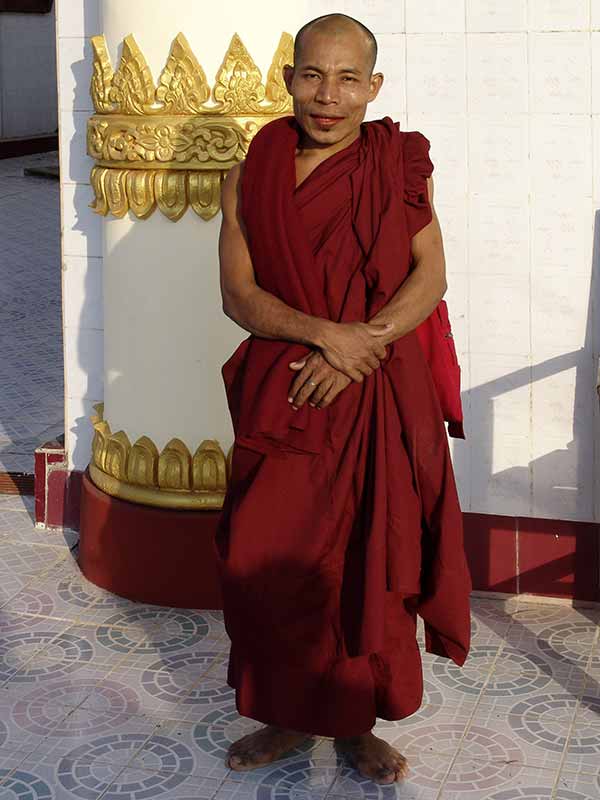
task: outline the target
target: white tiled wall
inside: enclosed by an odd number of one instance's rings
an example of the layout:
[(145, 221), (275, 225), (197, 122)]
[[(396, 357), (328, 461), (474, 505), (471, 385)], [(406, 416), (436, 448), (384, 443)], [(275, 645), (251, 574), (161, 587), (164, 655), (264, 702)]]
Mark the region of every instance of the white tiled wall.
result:
[[(405, 129), (422, 131), (431, 141), (437, 212), (442, 226), (449, 277), (448, 300), (462, 366), (468, 440), (453, 445), (457, 481), (465, 511), (587, 520), (600, 519), (598, 446), (600, 418), (594, 387), (597, 356), (600, 350), (600, 322), (593, 319), (599, 280), (591, 282), (595, 215), (600, 199), (600, 1), (576, 0), (306, 0), (307, 18), (338, 10), (357, 16), (378, 35), (385, 85), (369, 116), (394, 115)], [(72, 463), (81, 469), (89, 456), (89, 426), (81, 423), (101, 394), (101, 221), (88, 210), (90, 161), (85, 155), (85, 124), (91, 107), (88, 91), (91, 64), (88, 37), (100, 31), (98, 0), (60, 0), (58, 17), (61, 141), (63, 164), (64, 256), (68, 431)], [(595, 248), (595, 270), (600, 269), (600, 247)]]
[(99, 0), (57, 0), (57, 51), (59, 90), (59, 106), (61, 177), (64, 332), (66, 408), (66, 439), (71, 468), (84, 469), (88, 464), (93, 430), (89, 422), (93, 404), (103, 400), (103, 335), (101, 218), (88, 207), (93, 197), (89, 183), (92, 161), (86, 154), (85, 136), (87, 121), (93, 108), (89, 91), (92, 67), (90, 37), (101, 32), (99, 14)]

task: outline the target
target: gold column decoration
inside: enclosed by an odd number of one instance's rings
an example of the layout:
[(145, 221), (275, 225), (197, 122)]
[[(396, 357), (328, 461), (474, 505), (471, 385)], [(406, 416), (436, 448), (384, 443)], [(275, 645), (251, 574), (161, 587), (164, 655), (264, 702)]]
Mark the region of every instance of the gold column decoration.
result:
[(96, 112), (87, 123), (87, 153), (97, 161), (90, 174), (95, 200), (90, 206), (99, 214), (123, 217), (130, 209), (138, 219), (147, 219), (157, 208), (170, 220), (177, 221), (189, 207), (204, 220), (213, 218), (220, 208), (220, 187), (226, 171), (245, 158), (252, 136), (273, 118), (292, 113), (292, 103), (283, 80), (283, 66), (293, 61), (293, 37), (283, 32), (264, 85), (259, 70), (238, 35), (234, 34), (211, 90), (202, 68), (183, 34), (179, 33), (173, 42), (167, 61), (156, 87), (144, 57), (132, 34), (125, 38), (118, 70), (113, 71), (104, 35), (91, 38), (94, 56), (91, 92)]
[(180, 439), (174, 438), (160, 451), (148, 436), (142, 436), (132, 445), (124, 431), (112, 433), (110, 426), (103, 416), (104, 411), (103, 404), (99, 403), (93, 407), (97, 413), (91, 418), (95, 431), (92, 447), (92, 459), (89, 466), (90, 476), (97, 487), (108, 494), (129, 501), (157, 507), (186, 510), (217, 510), (222, 507), (231, 465), (231, 452), (226, 456), (216, 440), (206, 440), (201, 443), (193, 455)]

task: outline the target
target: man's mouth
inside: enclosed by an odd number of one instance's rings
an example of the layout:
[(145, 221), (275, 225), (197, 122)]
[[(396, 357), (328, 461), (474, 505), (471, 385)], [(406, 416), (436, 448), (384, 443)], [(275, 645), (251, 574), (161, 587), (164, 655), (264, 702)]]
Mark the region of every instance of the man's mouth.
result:
[(333, 127), (338, 123), (342, 121), (343, 117), (332, 117), (310, 114), (311, 118), (321, 127)]

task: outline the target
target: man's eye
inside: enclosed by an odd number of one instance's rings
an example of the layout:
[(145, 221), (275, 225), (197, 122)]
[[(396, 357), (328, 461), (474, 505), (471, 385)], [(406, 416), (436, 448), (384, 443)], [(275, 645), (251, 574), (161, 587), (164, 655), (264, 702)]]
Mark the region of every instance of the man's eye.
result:
[(344, 81), (349, 82), (354, 82), (357, 80), (353, 77), (349, 76), (344, 76), (343, 79)]
[(315, 73), (306, 73), (305, 76), (305, 78), (309, 78), (309, 79), (313, 78), (317, 78), (319, 76)]

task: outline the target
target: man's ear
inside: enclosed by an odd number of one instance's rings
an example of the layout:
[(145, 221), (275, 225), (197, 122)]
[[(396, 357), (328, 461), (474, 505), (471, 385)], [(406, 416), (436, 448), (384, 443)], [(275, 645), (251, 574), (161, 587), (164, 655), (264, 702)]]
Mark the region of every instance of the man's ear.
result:
[(294, 69), (292, 65), (286, 64), (283, 68), (283, 75), (286, 87), (290, 95), (292, 94), (291, 90), (291, 86), (293, 79), (294, 73)]
[(377, 96), (383, 84), (384, 80), (384, 75), (381, 73), (373, 73), (370, 79), (370, 85), (369, 98), (368, 102), (373, 101)]

